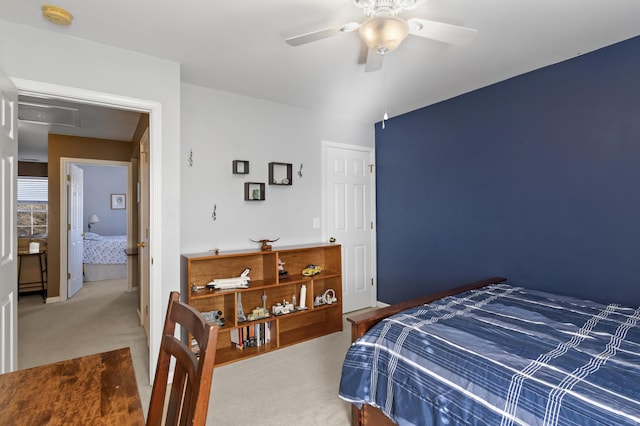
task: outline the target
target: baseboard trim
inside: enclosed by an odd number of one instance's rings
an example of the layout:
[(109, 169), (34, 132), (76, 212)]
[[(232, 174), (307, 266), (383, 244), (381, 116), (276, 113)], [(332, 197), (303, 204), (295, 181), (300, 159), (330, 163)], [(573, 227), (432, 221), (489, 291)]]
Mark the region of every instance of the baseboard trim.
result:
[(54, 297), (47, 297), (46, 301), (47, 305), (48, 303), (52, 303), (61, 302), (62, 300), (60, 296), (56, 296)]

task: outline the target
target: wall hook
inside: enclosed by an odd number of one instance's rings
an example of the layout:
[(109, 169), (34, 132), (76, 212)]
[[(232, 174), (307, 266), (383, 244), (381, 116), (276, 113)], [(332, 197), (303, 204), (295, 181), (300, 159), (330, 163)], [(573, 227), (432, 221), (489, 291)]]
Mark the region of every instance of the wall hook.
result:
[(297, 173), (299, 177), (302, 177), (303, 175), (302, 173), (303, 165), (301, 162), (299, 170)]
[(189, 154), (188, 163), (191, 168), (193, 165), (193, 151), (191, 150), (190, 149)]
[(211, 216), (214, 222), (215, 220), (216, 222), (217, 216), (217, 212), (216, 214), (217, 206), (218, 205), (214, 205), (214, 208)]

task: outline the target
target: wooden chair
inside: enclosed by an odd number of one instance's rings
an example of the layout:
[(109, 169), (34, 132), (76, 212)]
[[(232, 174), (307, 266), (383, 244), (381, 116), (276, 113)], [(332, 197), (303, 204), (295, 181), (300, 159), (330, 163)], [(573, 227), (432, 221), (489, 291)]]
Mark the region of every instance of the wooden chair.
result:
[[(171, 292), (165, 322), (147, 418), (147, 426), (157, 426), (162, 424), (167, 391), (169, 386), (168, 379), (171, 357), (176, 360), (170, 395), (166, 412), (165, 425), (205, 425), (210, 394), (219, 326), (209, 324), (199, 312), (187, 304), (179, 302), (179, 292)], [(183, 331), (190, 334), (197, 341), (199, 348), (199, 359), (190, 347), (174, 336), (176, 324), (180, 324)]]

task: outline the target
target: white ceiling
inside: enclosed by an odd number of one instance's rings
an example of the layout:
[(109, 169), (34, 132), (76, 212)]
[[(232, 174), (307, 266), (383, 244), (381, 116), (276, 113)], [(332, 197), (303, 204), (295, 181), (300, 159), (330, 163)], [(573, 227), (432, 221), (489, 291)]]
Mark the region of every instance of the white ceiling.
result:
[(75, 17), (70, 27), (57, 26), (42, 18), (40, 7), (43, 3), (30, 0), (0, 0), (0, 17), (5, 20), (74, 36), (179, 62), (183, 82), (301, 107), (370, 123), (381, 121), (384, 104), (392, 117), (624, 40), (640, 35), (640, 0), (428, 0), (414, 10), (402, 12), (402, 18), (418, 17), (477, 29), (478, 35), (466, 46), (454, 46), (410, 35), (397, 50), (386, 56), (383, 71), (367, 73), (359, 62), (361, 44), (357, 32), (344, 34), (297, 47), (286, 45), (285, 38), (307, 32), (366, 19), (351, 0), (255, 0), (158, 2), (153, 0), (112, 0), (102, 3), (79, 0), (59, 0), (54, 4), (69, 10)]
[(23, 103), (42, 106), (50, 105), (77, 110), (79, 117), (79, 126), (75, 127), (64, 125), (38, 123), (18, 121), (18, 132), (19, 160), (31, 162), (48, 162), (48, 133), (56, 134), (107, 139), (122, 141), (131, 141), (138, 123), (141, 113), (91, 105), (59, 100), (19, 95), (19, 110)]

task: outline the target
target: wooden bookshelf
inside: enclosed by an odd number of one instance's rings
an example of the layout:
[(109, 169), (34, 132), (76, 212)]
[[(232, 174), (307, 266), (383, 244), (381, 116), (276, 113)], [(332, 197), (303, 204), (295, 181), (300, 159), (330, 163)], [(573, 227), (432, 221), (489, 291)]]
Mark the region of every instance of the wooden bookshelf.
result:
[[(341, 246), (337, 244), (322, 244), (275, 248), (271, 251), (246, 250), (212, 253), (183, 254), (181, 258), (181, 292), (186, 302), (201, 312), (221, 311), (226, 323), (220, 328), (216, 357), (216, 365), (224, 365), (338, 331), (342, 331), (342, 257)], [(205, 288), (207, 284), (215, 279), (238, 277), (246, 267), (251, 269), (249, 288), (222, 290)], [(232, 338), (238, 331), (249, 333), (249, 326), (256, 332), (269, 328), (270, 340), (262, 339), (259, 345), (239, 348)], [(305, 309), (282, 315), (271, 314), (272, 306), (285, 300), (291, 303), (294, 294), (299, 307), (302, 284), (306, 286)], [(266, 306), (271, 313), (269, 317), (253, 321), (238, 322), (238, 299), (241, 299), (244, 314), (248, 315), (254, 308), (263, 306), (263, 294), (267, 295)], [(316, 298), (329, 290), (335, 292), (336, 302), (313, 305)], [(312, 277), (301, 275), (302, 270), (310, 263), (322, 267), (322, 272)], [(288, 274), (284, 276), (279, 275), (278, 260), (282, 261)]]

